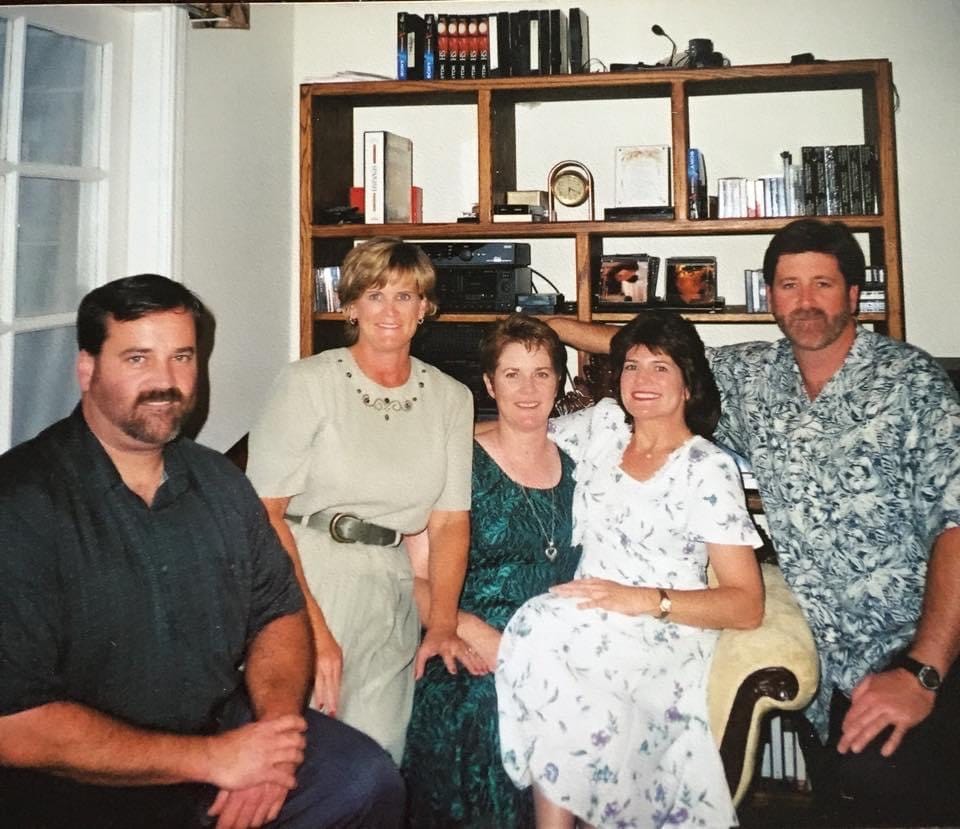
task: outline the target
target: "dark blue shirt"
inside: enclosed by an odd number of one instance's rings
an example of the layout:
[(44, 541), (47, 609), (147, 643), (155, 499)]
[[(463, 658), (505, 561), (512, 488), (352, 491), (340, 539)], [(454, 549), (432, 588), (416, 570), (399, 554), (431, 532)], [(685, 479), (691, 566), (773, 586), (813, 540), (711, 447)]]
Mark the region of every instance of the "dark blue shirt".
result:
[(256, 494), (243, 474), (221, 455), (181, 437), (164, 448), (165, 479), (149, 507), (123, 483), (113, 463), (86, 424), (78, 406), (72, 415), (0, 457), (0, 716), (58, 701), (75, 701), (138, 726), (188, 734), (211, 729), (218, 706), (242, 684), (242, 666), (249, 643), (267, 623), (304, 607), (289, 561)]

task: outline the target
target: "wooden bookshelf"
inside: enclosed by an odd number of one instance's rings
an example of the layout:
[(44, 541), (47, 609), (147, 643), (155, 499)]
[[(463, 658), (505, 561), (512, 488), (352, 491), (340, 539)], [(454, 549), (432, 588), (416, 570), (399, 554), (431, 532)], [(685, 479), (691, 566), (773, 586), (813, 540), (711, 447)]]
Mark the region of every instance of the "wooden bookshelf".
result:
[[(819, 63), (799, 66), (778, 64), (701, 69), (664, 69), (630, 73), (604, 73), (476, 80), (302, 84), (301, 89), (300, 127), (300, 336), (302, 356), (316, 352), (315, 324), (341, 319), (339, 315), (314, 313), (313, 267), (338, 264), (355, 241), (386, 234), (410, 239), (455, 240), (564, 238), (573, 240), (574, 254), (570, 265), (575, 277), (578, 319), (623, 322), (631, 316), (591, 311), (591, 269), (603, 251), (603, 240), (618, 237), (689, 237), (770, 235), (794, 218), (690, 220), (686, 217), (687, 194), (686, 152), (690, 144), (690, 102), (697, 97), (839, 90), (859, 91), (864, 141), (877, 147), (879, 171), (879, 215), (835, 217), (868, 238), (867, 262), (885, 267), (887, 283), (886, 312), (859, 315), (882, 332), (901, 340), (905, 337), (891, 62), (880, 59)], [(617, 101), (642, 98), (669, 99), (675, 219), (634, 222), (572, 221), (530, 224), (493, 223), (494, 193), (518, 188), (516, 108), (519, 104), (565, 101)], [(326, 225), (316, 223), (317, 210), (347, 204), (349, 189), (353, 185), (354, 111), (364, 107), (431, 107), (465, 104), (475, 107), (478, 151), (479, 222), (468, 224), (455, 222), (391, 225)], [(721, 312), (687, 314), (697, 324), (736, 324), (772, 322), (770, 314), (747, 314), (743, 306), (731, 305)], [(440, 322), (488, 322), (496, 315), (445, 314)]]

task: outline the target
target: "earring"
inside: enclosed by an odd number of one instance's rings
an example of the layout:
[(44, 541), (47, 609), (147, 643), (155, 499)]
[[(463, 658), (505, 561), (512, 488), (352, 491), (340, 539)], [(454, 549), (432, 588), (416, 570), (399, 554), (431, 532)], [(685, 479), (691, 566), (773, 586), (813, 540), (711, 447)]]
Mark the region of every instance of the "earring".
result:
[(348, 323), (352, 326), (357, 326), (358, 322), (357, 318), (355, 317), (351, 317), (348, 319)]
[(418, 325), (422, 325), (424, 321), (424, 317), (419, 317), (417, 323)]

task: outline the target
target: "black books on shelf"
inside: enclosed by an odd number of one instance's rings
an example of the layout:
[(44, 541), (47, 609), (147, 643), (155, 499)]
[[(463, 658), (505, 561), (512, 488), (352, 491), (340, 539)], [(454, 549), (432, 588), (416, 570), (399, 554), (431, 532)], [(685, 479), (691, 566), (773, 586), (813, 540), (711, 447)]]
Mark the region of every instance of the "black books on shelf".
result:
[(569, 14), (560, 8), (544, 9), (540, 8), (475, 14), (437, 12), (420, 15), (409, 12), (397, 12), (397, 78), (401, 80), (450, 80), (518, 76), (564, 74), (574, 71), (587, 71), (589, 56), (587, 15), (581, 9), (571, 8)]
[(411, 189), (413, 185), (412, 166), (412, 140), (387, 131), (364, 131), (364, 215), (366, 224), (407, 223), (412, 220), (411, 207)]
[(872, 144), (855, 145), (806, 146), (801, 149), (803, 192), (805, 215), (829, 216), (840, 215), (875, 215), (879, 213), (877, 199), (879, 187), (876, 151)]

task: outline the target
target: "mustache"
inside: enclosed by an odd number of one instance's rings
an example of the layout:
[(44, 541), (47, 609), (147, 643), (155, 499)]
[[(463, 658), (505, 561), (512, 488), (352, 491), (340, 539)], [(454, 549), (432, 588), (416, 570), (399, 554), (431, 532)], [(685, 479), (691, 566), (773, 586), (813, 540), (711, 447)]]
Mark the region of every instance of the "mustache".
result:
[(817, 319), (826, 319), (827, 317), (826, 313), (819, 309), (807, 309), (803, 310), (796, 310), (789, 314), (789, 319), (803, 321)]
[(141, 393), (137, 399), (136, 404), (155, 402), (162, 402), (181, 403), (185, 400), (183, 394), (177, 387), (171, 387), (166, 389), (156, 389)]

